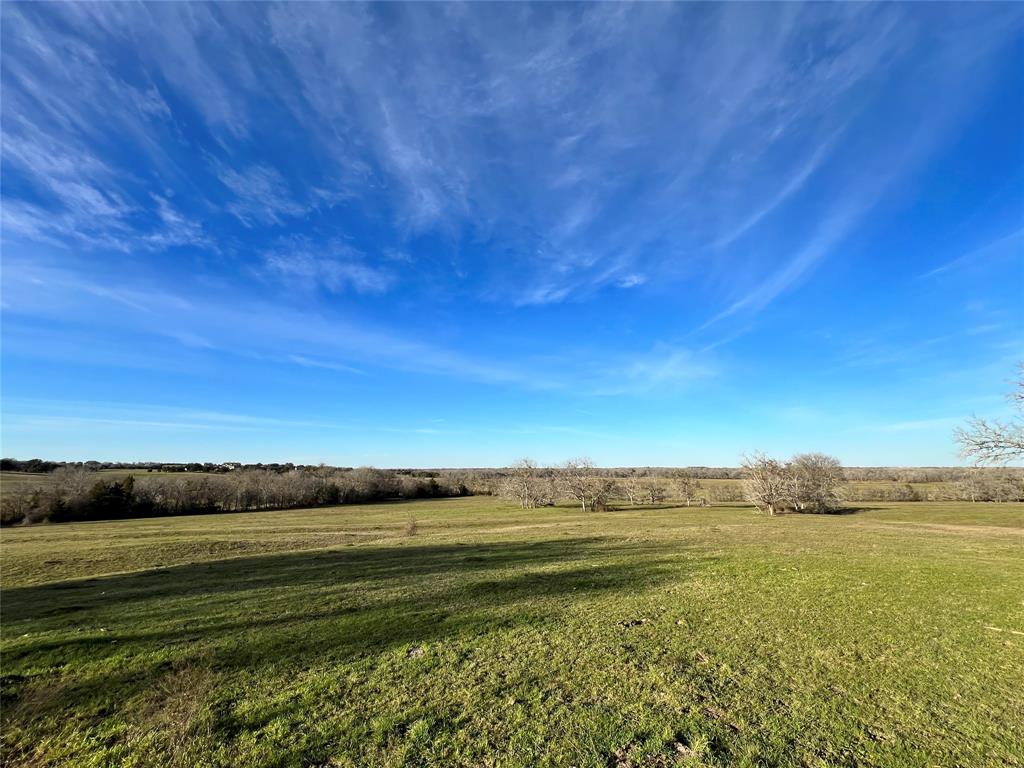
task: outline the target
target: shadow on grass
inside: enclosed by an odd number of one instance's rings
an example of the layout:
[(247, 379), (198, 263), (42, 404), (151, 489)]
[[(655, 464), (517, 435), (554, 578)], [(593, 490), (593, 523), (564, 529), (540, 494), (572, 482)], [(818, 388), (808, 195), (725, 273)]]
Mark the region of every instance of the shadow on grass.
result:
[(559, 621), (567, 605), (590, 596), (615, 592), (632, 593), (682, 575), (681, 567), (700, 568), (700, 558), (679, 559), (679, 546), (612, 542), (599, 538), (571, 538), (552, 541), (358, 547), (238, 558), (5, 590), (0, 607), (7, 637), (30, 634), (5, 644), (6, 693), (15, 695), (37, 670), (62, 668), (65, 683), (57, 704), (68, 711), (96, 712), (102, 701), (123, 701), (146, 690), (175, 664), (196, 663), (216, 671), (301, 668), (373, 658), (409, 644), (424, 645), (514, 628)]
[(823, 514), (834, 516), (841, 516), (858, 514), (864, 512), (877, 511), (880, 507), (858, 506), (850, 506), (832, 510)]
[(722, 502), (702, 506), (698, 503), (687, 504), (683, 501), (664, 501), (666, 502), (632, 504), (626, 503), (617, 503), (609, 506), (606, 512), (620, 512), (631, 511), (635, 512), (677, 510), (682, 511), (710, 511), (717, 508), (734, 507), (743, 504), (739, 502), (732, 503)]
[[(806, 517), (810, 518), (819, 517), (826, 518), (831, 517), (852, 515), (865, 512), (876, 511), (884, 509), (880, 507), (864, 506), (852, 506), (838, 508), (826, 511), (800, 511), (792, 509), (779, 510), (772, 516), (777, 517)], [(757, 510), (751, 509), (754, 513), (766, 514)]]
[(844, 516), (880, 510), (880, 507), (870, 506), (846, 506), (820, 513), (797, 513), (800, 514), (819, 514), (826, 517), (833, 516)]

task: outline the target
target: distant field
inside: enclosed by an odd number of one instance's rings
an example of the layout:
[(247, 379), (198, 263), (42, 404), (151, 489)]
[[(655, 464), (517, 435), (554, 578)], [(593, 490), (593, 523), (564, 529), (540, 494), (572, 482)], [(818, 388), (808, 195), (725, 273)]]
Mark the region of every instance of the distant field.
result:
[[(100, 471), (96, 473), (99, 479), (112, 480), (120, 480), (130, 475), (137, 477), (170, 477), (191, 478), (215, 476), (213, 473), (195, 472), (172, 472), (137, 470), (111, 469)], [(33, 473), (0, 471), (0, 488), (9, 484), (14, 485), (28, 485), (45, 486), (51, 484), (54, 478), (53, 473)]]
[[(1024, 757), (1024, 505), (880, 504), (850, 515), (762, 517), (743, 507), (633, 509), (584, 516), (570, 507), (524, 512), (490, 499), (468, 498), (326, 509), (39, 526), (3, 530), (2, 636), (3, 672), (2, 738), (4, 765), (440, 766), (755, 766), (1020, 766)], [(417, 535), (406, 535), (410, 515), (417, 521)]]

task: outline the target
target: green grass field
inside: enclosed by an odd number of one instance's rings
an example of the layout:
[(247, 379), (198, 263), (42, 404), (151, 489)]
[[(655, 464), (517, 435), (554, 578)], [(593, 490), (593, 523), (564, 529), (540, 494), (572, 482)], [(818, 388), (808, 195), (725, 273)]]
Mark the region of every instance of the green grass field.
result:
[[(97, 480), (114, 481), (122, 480), (130, 475), (136, 478), (179, 478), (184, 480), (220, 476), (213, 473), (197, 472), (175, 472), (117, 469), (105, 469), (94, 473)], [(5, 471), (0, 473), (0, 486), (7, 487), (22, 487), (27, 486), (44, 488), (52, 486), (55, 481), (53, 473), (40, 473)]]
[[(1024, 766), (1024, 505), (878, 504), (849, 515), (761, 517), (744, 507), (631, 509), (586, 515), (569, 508), (522, 511), (490, 499), (468, 498), (370, 506), (15, 528), (2, 531), (3, 764), (10, 765), (127, 766), (533, 766)], [(406, 535), (410, 514), (418, 521), (416, 535)]]

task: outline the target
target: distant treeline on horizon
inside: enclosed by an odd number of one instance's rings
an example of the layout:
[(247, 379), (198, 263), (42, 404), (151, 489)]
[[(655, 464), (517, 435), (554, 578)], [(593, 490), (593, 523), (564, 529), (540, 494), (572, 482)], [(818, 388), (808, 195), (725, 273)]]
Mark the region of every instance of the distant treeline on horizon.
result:
[[(216, 462), (177, 462), (57, 461), (34, 458), (26, 460), (3, 457), (0, 461), (0, 471), (30, 473), (49, 473), (61, 467), (80, 467), (90, 471), (119, 470), (146, 472), (223, 474), (241, 470), (259, 470), (282, 473), (298, 470), (323, 469), (349, 471), (357, 467), (320, 464), (296, 464), (291, 462), (247, 463), (234, 461)], [(978, 468), (966, 466), (845, 466), (843, 470), (847, 481), (918, 483), (948, 482), (957, 480), (964, 471)], [(603, 472), (618, 476), (625, 472), (659, 476), (682, 470), (695, 479), (739, 480), (744, 477), (741, 467), (678, 466), (622, 466), (597, 468), (597, 472)], [(380, 468), (397, 474), (428, 478), (451, 473), (470, 473), (485, 476), (489, 473), (502, 474), (507, 467), (455, 467), (413, 468), (391, 467)], [(981, 472), (996, 471), (1024, 474), (1024, 467), (1003, 467), (999, 468), (982, 468)]]

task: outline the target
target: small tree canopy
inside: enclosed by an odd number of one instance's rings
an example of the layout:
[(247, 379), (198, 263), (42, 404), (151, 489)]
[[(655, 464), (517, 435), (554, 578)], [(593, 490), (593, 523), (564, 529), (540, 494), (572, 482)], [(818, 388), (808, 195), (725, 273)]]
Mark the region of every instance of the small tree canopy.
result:
[(840, 462), (833, 457), (820, 453), (799, 454), (784, 463), (759, 453), (751, 457), (745, 457), (742, 466), (746, 477), (745, 484), (746, 499), (760, 509), (772, 515), (784, 508), (791, 508), (799, 512), (827, 512), (836, 508), (840, 502), (839, 490), (845, 479)]

